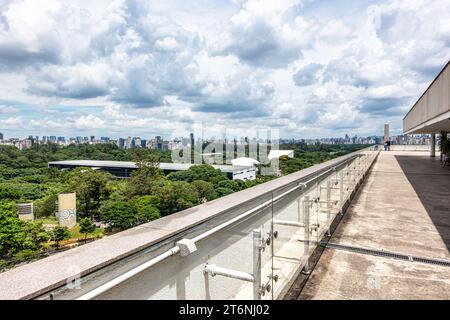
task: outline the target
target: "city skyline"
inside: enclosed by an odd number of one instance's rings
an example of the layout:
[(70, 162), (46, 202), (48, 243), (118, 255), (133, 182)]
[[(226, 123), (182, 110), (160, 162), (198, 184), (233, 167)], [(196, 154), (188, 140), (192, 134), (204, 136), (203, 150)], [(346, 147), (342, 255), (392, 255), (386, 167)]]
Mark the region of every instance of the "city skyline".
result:
[(450, 2), (437, 0), (430, 3), (425, 1), (302, 1), (298, 0), (266, 1), (256, 0), (172, 1), (141, 3), (129, 0), (89, 2), (82, 0), (68, 4), (57, 0), (37, 1), (0, 1), (0, 129), (6, 136), (16, 136), (22, 132), (42, 136), (47, 132), (67, 136), (81, 135), (140, 136), (149, 135), (180, 136), (188, 132), (191, 122), (199, 121), (216, 130), (218, 136), (225, 127), (243, 131), (249, 124), (280, 129), (280, 136), (312, 138), (342, 136), (348, 132), (362, 136), (378, 135), (385, 122), (390, 122), (392, 135), (402, 132), (402, 117), (450, 58), (449, 28)]
[[(165, 136), (161, 134), (157, 134), (153, 136), (148, 134), (144, 135), (133, 135), (127, 134), (120, 136), (110, 136), (106, 134), (100, 135), (82, 134), (68, 135), (48, 134), (38, 135), (23, 133), (13, 136), (0, 132), (0, 140), (16, 139), (39, 138), (39, 140), (53, 138), (56, 140), (62, 138), (63, 140), (76, 139), (80, 138), (87, 141), (92, 141), (94, 137), (96, 141), (107, 140), (114, 140), (130, 138), (138, 138), (147, 139), (156, 137), (160, 137), (164, 139), (180, 139), (184, 138), (187, 139), (189, 135), (173, 136)], [(309, 140), (332, 139), (342, 139), (340, 138), (350, 139), (354, 137), (361, 137), (365, 138), (372, 137), (381, 137), (382, 134), (369, 135), (365, 136), (350, 133), (350, 134), (347, 133), (341, 136), (317, 137), (307, 138), (279, 137), (280, 140)], [(257, 136), (247, 135), (228, 135), (226, 136), (222, 135), (216, 136), (212, 135), (200, 137), (196, 137), (196, 139), (201, 139), (205, 141), (217, 139), (225, 139), (230, 140), (247, 138), (252, 139), (257, 139)]]
[[(365, 144), (370, 145), (377, 144), (381, 144), (387, 139), (386, 132), (384, 137), (380, 135), (367, 136), (349, 135), (347, 134), (343, 137), (334, 137), (306, 139), (300, 138), (301, 139), (279, 137), (274, 139), (251, 136), (229, 137), (223, 137), (219, 138), (211, 137), (206, 138), (196, 136), (191, 132), (188, 137), (175, 137), (167, 138), (160, 135), (153, 137), (138, 137), (134, 136), (120, 137), (113, 137), (105, 136), (97, 137), (92, 135), (88, 136), (81, 136), (69, 137), (52, 135), (48, 136), (35, 136), (29, 135), (25, 138), (7, 137), (0, 131), (0, 145), (10, 145), (22, 149), (29, 148), (35, 144), (43, 144), (52, 143), (64, 146), (83, 144), (96, 144), (111, 143), (116, 145), (121, 149), (127, 149), (136, 147), (143, 148), (147, 148), (151, 150), (173, 150), (180, 149), (187, 146), (197, 145), (203, 143), (222, 143), (231, 144), (236, 143), (239, 145), (253, 143), (270, 143), (277, 142), (277, 144), (285, 143), (304, 143), (311, 145), (318, 143), (332, 145), (359, 144)], [(389, 135), (388, 137), (392, 144), (407, 145), (425, 145), (430, 144), (431, 138), (429, 134), (419, 134), (411, 135), (403, 134), (401, 135)]]

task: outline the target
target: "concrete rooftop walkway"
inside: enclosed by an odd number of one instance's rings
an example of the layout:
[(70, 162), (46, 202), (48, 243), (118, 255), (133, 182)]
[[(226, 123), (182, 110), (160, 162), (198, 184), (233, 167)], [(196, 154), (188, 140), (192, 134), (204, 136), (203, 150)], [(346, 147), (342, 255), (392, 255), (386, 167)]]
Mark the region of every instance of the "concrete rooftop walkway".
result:
[[(330, 242), (429, 258), (450, 260), (450, 167), (442, 168), (438, 157), (434, 159), (423, 152), (391, 151), (393, 152), (382, 152), (330, 241)], [(336, 249), (326, 248), (298, 299), (450, 299), (450, 267), (397, 260), (391, 258), (374, 256)]]

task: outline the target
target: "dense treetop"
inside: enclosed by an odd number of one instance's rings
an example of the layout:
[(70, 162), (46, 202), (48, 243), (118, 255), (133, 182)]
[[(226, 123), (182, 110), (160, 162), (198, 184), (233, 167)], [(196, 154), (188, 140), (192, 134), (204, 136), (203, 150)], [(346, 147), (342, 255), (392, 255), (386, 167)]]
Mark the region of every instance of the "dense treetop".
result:
[[(44, 244), (51, 240), (56, 248), (69, 237), (70, 231), (63, 228), (56, 228), (50, 231), (45, 230), (42, 222), (24, 222), (17, 218), (17, 203), (33, 202), (35, 218), (54, 219), (57, 208), (56, 203), (60, 192), (76, 192), (77, 204), (78, 228), (84, 239), (96, 229), (94, 222), (105, 224), (110, 232), (120, 231), (230, 194), (276, 178), (275, 176), (259, 176), (253, 181), (230, 180), (224, 173), (207, 164), (193, 165), (190, 169), (171, 173), (165, 176), (158, 166), (161, 161), (170, 162), (170, 151), (153, 151), (139, 148), (123, 150), (112, 144), (58, 146), (53, 144), (45, 144), (22, 150), (9, 146), (0, 146), (0, 270), (2, 261), (13, 259), (20, 261), (35, 258), (43, 249)], [(361, 145), (308, 145), (300, 142), (281, 146), (281, 149), (292, 149), (295, 153), (295, 158), (280, 157), (280, 167), (282, 174), (288, 174), (365, 147)], [(47, 167), (47, 162), (70, 159), (134, 161), (139, 165), (129, 179), (119, 179), (106, 172), (85, 168), (78, 168), (68, 171), (64, 171)]]

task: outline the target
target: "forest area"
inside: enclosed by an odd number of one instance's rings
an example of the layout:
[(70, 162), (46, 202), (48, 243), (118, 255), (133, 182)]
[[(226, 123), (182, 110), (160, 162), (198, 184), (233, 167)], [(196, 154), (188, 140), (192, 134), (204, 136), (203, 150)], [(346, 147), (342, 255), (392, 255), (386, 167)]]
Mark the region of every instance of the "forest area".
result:
[[(133, 227), (256, 185), (276, 178), (276, 176), (258, 176), (254, 181), (231, 180), (222, 172), (207, 164), (195, 165), (188, 170), (175, 172), (166, 175), (158, 168), (159, 162), (170, 162), (171, 156), (170, 151), (159, 151), (137, 148), (123, 150), (112, 144), (87, 144), (62, 147), (54, 144), (44, 144), (22, 150), (9, 146), (0, 146), (0, 270), (13, 266), (19, 263), (36, 259), (53, 252), (100, 238), (106, 235)], [(281, 145), (280, 149), (294, 150), (295, 158), (280, 158), (280, 168), (283, 175), (288, 174), (351, 152), (366, 147), (366, 145), (308, 145), (299, 142)], [(131, 161), (135, 161), (138, 167), (129, 179), (119, 179), (106, 172), (85, 168), (80, 168), (64, 171), (47, 167), (47, 162), (68, 159)], [(58, 226), (55, 216), (58, 193), (75, 192), (77, 200), (77, 226), (71, 230)], [(35, 220), (31, 222), (20, 220), (17, 214), (17, 204), (33, 202)]]

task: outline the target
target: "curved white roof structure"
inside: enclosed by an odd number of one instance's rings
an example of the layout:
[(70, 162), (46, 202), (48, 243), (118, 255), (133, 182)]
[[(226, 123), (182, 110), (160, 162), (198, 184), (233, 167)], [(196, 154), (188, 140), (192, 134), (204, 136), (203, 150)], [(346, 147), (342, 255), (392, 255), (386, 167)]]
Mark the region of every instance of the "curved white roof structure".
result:
[(254, 166), (260, 164), (260, 162), (256, 160), (251, 158), (241, 157), (242, 158), (238, 158), (231, 160), (232, 165), (235, 166)]
[(282, 156), (288, 156), (289, 158), (293, 158), (294, 156), (294, 150), (271, 150), (269, 153), (268, 158), (269, 160), (276, 159), (277, 159)]

